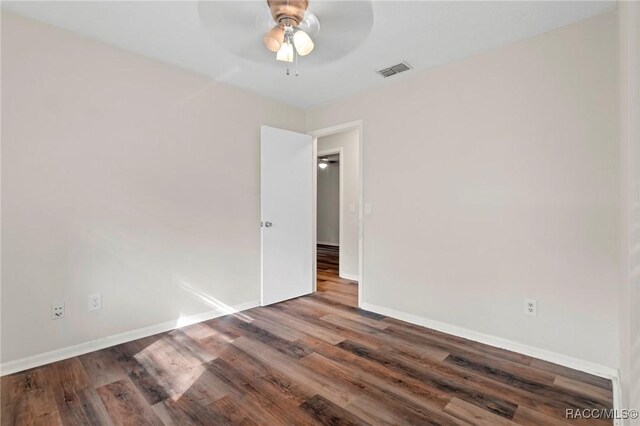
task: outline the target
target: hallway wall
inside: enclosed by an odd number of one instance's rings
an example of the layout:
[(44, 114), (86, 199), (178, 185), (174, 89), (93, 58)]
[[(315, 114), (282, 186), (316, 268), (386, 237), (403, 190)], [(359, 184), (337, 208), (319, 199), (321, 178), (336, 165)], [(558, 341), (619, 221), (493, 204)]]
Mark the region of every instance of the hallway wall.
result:
[(339, 246), (340, 242), (339, 234), (340, 226), (340, 167), (339, 163), (329, 163), (325, 169), (317, 168), (317, 242), (320, 244), (334, 245)]

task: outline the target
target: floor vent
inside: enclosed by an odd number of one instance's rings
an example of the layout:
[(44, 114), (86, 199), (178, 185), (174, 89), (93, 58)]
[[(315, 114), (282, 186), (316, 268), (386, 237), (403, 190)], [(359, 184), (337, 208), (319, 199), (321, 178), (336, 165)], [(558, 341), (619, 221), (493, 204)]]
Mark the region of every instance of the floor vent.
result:
[(411, 68), (406, 62), (402, 62), (400, 63), (378, 71), (377, 72), (385, 78), (389, 77), (402, 72), (410, 70)]

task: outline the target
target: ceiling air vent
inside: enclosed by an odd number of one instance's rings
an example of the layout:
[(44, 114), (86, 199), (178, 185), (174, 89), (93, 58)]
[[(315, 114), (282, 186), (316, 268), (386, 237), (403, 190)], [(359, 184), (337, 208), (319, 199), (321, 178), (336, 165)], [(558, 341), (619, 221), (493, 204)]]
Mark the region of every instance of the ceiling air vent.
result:
[(378, 71), (377, 72), (385, 78), (389, 77), (402, 72), (410, 70), (411, 68), (406, 62), (402, 62), (400, 63)]

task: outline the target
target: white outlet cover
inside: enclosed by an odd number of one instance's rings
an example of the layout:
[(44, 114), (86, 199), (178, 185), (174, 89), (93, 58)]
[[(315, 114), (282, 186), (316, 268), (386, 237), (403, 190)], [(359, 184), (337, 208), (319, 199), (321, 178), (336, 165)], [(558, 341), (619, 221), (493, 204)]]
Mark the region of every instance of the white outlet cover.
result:
[(537, 316), (537, 301), (533, 299), (525, 299), (524, 304), (524, 312), (526, 315), (533, 316)]
[(51, 310), (52, 319), (55, 320), (64, 318), (65, 311), (64, 304), (63, 302), (56, 302), (52, 303), (52, 312)]
[(95, 294), (89, 295), (88, 300), (88, 310), (91, 311), (99, 310), (102, 308), (101, 297), (101, 293), (97, 293)]

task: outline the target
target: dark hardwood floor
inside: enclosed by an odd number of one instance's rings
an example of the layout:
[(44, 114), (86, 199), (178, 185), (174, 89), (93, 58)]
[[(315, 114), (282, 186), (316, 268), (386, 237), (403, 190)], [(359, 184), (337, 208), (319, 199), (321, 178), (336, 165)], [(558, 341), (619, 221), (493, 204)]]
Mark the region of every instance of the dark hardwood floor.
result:
[[(318, 247), (318, 292), (271, 306), (256, 308), (1, 378), (1, 425), (152, 424), (219, 425), (398, 424), (558, 425), (572, 423), (565, 419), (565, 408), (611, 408), (612, 400), (611, 382), (601, 378), (357, 309), (357, 283), (338, 278), (337, 248)], [(593, 420), (578, 424), (612, 424)]]

